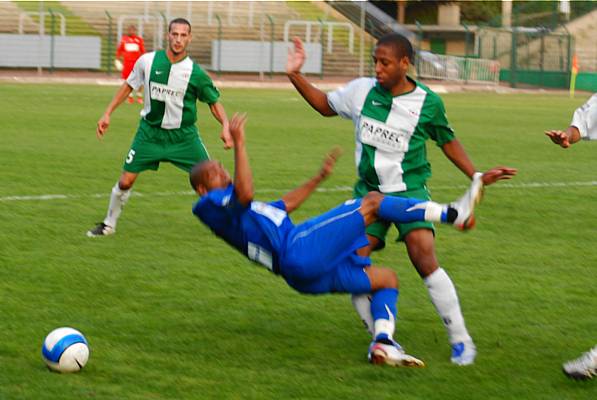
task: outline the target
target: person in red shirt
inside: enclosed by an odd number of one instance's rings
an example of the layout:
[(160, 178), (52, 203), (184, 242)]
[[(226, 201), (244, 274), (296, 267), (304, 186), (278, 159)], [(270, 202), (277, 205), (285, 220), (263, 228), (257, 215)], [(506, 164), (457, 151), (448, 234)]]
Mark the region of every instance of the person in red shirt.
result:
[[(136, 62), (145, 52), (144, 39), (136, 34), (137, 30), (133, 24), (128, 27), (127, 35), (123, 35), (116, 53), (116, 58), (121, 61), (123, 67), (121, 73), (121, 77), (126, 80), (133, 69)], [(138, 103), (143, 103), (142, 90), (136, 92)], [(133, 94), (132, 91), (128, 98), (129, 104), (134, 102)]]

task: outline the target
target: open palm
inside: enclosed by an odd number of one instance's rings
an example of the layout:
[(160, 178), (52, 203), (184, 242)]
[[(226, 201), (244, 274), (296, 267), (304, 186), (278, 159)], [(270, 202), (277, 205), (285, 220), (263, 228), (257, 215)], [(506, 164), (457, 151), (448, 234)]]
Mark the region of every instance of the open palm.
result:
[(299, 73), (306, 60), (306, 56), (302, 41), (298, 38), (296, 36), (293, 40), (293, 48), (289, 48), (286, 69), (287, 74), (295, 73)]

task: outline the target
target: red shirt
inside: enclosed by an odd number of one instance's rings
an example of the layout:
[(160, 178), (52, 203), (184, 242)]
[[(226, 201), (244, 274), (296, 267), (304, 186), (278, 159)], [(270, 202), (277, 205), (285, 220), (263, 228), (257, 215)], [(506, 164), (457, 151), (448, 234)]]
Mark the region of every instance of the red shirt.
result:
[(144, 41), (140, 36), (134, 35), (131, 36), (123, 35), (119, 46), (116, 55), (118, 57), (123, 56), (123, 61), (124, 65), (132, 63), (133, 65), (140, 56), (145, 53)]

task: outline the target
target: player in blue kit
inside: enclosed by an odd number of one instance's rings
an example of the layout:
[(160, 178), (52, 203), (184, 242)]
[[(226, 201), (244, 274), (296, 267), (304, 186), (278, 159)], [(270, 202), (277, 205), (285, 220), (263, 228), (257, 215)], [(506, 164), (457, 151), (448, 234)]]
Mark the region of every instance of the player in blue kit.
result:
[(191, 186), (201, 197), (193, 207), (193, 213), (216, 234), (251, 260), (264, 266), (274, 273), (283, 277), (290, 286), (302, 293), (316, 294), (331, 293), (372, 294), (371, 311), (374, 332), (368, 355), (369, 361), (375, 364), (416, 367), (425, 366), (422, 361), (405, 353), (401, 346), (393, 339), (397, 311), (398, 281), (395, 273), (392, 269), (371, 265), (370, 258), (357, 255), (357, 250), (368, 244), (365, 228), (379, 218), (398, 223), (425, 221), (449, 223), (460, 229), (470, 229), (474, 224), (473, 210), (482, 193), (482, 174), (478, 174), (463, 197), (449, 205), (411, 198), (387, 197), (378, 192), (371, 192), (360, 199), (349, 200), (328, 212), (295, 226), (288, 215), (302, 204), (322, 181), (330, 174), (338, 156), (338, 150), (328, 154), (319, 172), (305, 183), (276, 201), (265, 203), (254, 200), (252, 175), (245, 146), (244, 128), (247, 116), (234, 115), (230, 123), (230, 131), (234, 144), (235, 169), (233, 181), (220, 162), (204, 161), (193, 167), (190, 176)]

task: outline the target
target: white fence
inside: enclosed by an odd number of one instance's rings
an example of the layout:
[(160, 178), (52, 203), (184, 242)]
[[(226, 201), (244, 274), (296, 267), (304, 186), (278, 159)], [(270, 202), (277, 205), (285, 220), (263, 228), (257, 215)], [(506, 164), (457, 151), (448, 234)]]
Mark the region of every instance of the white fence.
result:
[[(262, 73), (273, 72), (285, 72), (288, 50), (290, 44), (285, 42), (274, 42), (274, 48), (271, 47), (271, 42), (257, 41), (224, 40), (220, 41), (212, 40), (211, 66), (213, 70), (224, 72), (258, 72)], [(307, 59), (302, 69), (303, 72), (310, 73), (321, 73), (322, 67), (322, 60), (321, 56), (322, 50), (321, 44), (317, 43), (304, 43), (305, 51), (307, 55)]]
[(463, 82), (488, 83), (497, 85), (499, 81), (500, 63), (495, 60), (459, 57), (455, 56), (438, 55), (425, 51), (420, 51), (417, 55), (416, 65), (418, 77), (432, 79)]
[(26, 35), (0, 34), (0, 67), (41, 67), (100, 69), (101, 53), (101, 40), (99, 36), (55, 36), (52, 40), (52, 36)]

